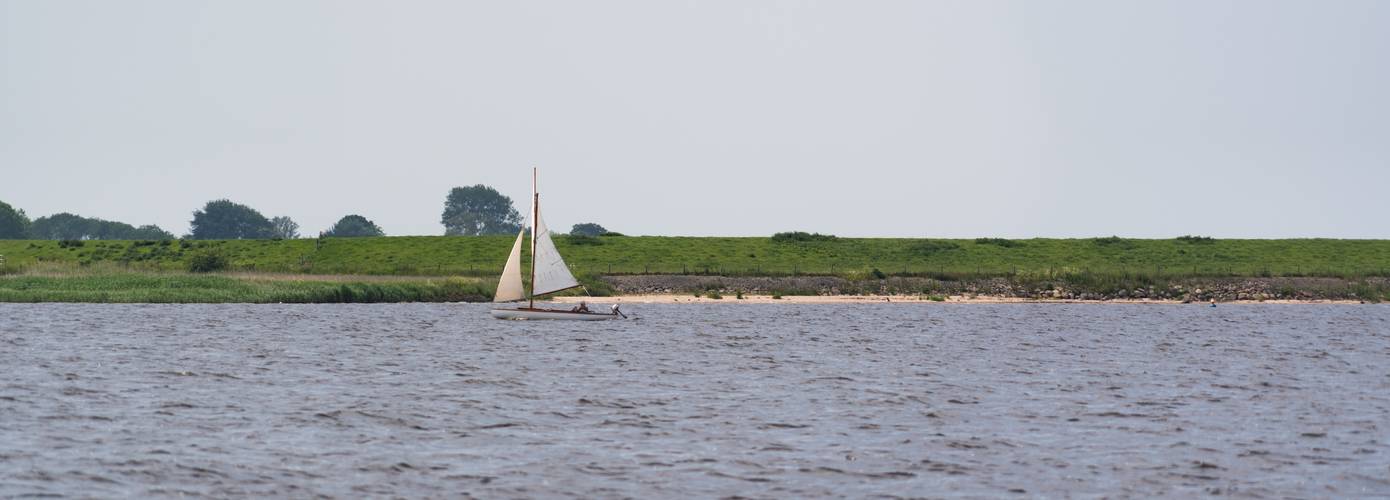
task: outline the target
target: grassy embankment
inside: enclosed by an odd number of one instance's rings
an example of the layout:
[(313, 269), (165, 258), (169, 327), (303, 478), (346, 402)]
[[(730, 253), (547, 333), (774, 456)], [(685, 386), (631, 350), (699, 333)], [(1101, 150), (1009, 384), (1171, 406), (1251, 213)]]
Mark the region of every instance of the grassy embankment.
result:
[[(1283, 240), (1139, 239), (963, 239), (847, 238), (788, 240), (710, 237), (612, 237), (555, 239), (558, 247), (582, 281), (601, 294), (605, 287), (594, 277), (609, 274), (700, 274), (740, 276), (834, 275), (856, 280), (888, 276), (920, 276), (952, 281), (1003, 276), (1016, 280), (1064, 280), (1079, 287), (1161, 283), (1178, 279), (1230, 277), (1319, 276), (1356, 280), (1371, 276), (1390, 276), (1390, 240), (1287, 239)], [(385, 237), (323, 240), (152, 241), (0, 241), (1, 268), (0, 300), (316, 302), (446, 300), (451, 297), (488, 297), (511, 244), (512, 237)], [(230, 272), (290, 275), (340, 275), (328, 281), (262, 277), (215, 276), (185, 273), (193, 256), (210, 253), (224, 256)], [(385, 282), (368, 280), (364, 275), (421, 277), (411, 280)], [(443, 276), (476, 278), (447, 280)]]

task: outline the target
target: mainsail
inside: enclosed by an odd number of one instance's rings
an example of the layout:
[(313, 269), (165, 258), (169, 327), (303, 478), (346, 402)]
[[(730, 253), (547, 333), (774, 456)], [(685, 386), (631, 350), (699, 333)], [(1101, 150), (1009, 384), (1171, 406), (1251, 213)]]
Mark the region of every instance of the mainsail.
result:
[(494, 302), (503, 302), (520, 300), (524, 298), (523, 284), (520, 267), (520, 258), (525, 229), (523, 228), (519, 233), (510, 253), (497, 288)]
[(534, 274), (532, 292), (532, 297), (580, 286), (567, 267), (554, 245), (548, 229), (537, 212), (533, 218), (534, 254), (533, 258)]

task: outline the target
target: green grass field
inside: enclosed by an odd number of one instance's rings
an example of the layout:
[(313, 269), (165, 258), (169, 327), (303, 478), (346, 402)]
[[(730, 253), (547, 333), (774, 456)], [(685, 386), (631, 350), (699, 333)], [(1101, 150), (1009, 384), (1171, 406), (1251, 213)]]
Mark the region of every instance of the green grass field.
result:
[[(765, 238), (686, 237), (555, 238), (573, 271), (581, 277), (614, 274), (835, 275), (853, 278), (886, 275), (965, 277), (1017, 275), (1097, 274), (1175, 276), (1320, 276), (1353, 277), (1390, 275), (1390, 240), (1285, 239), (1279, 240), (1127, 239), (1112, 238), (1010, 240), (862, 238), (840, 238), (826, 241), (780, 242)], [(189, 258), (201, 252), (219, 252), (229, 260), (229, 270), (282, 273), (485, 277), (500, 274), (512, 237), (446, 237), (441, 236), (325, 239), (203, 241), (85, 241), (80, 244), (54, 241), (0, 241), (1, 274), (48, 266), (68, 267), (113, 266), (134, 272), (187, 270)]]

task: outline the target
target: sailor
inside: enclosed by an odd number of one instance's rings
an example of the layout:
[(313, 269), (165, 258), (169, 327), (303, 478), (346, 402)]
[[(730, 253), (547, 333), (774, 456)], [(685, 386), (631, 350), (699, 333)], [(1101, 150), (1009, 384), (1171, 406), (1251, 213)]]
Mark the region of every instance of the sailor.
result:
[(590, 312), (585, 301), (581, 301), (578, 306), (571, 309), (572, 312), (581, 312), (585, 313)]

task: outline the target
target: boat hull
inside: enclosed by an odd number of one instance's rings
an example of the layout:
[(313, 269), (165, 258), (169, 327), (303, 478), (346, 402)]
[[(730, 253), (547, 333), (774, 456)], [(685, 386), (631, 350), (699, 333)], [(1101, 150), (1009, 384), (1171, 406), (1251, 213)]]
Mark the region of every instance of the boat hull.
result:
[(616, 319), (621, 317), (615, 313), (577, 312), (562, 310), (523, 308), (499, 308), (491, 310), (491, 315), (498, 319), (521, 320), (560, 320), (583, 321), (599, 321)]

